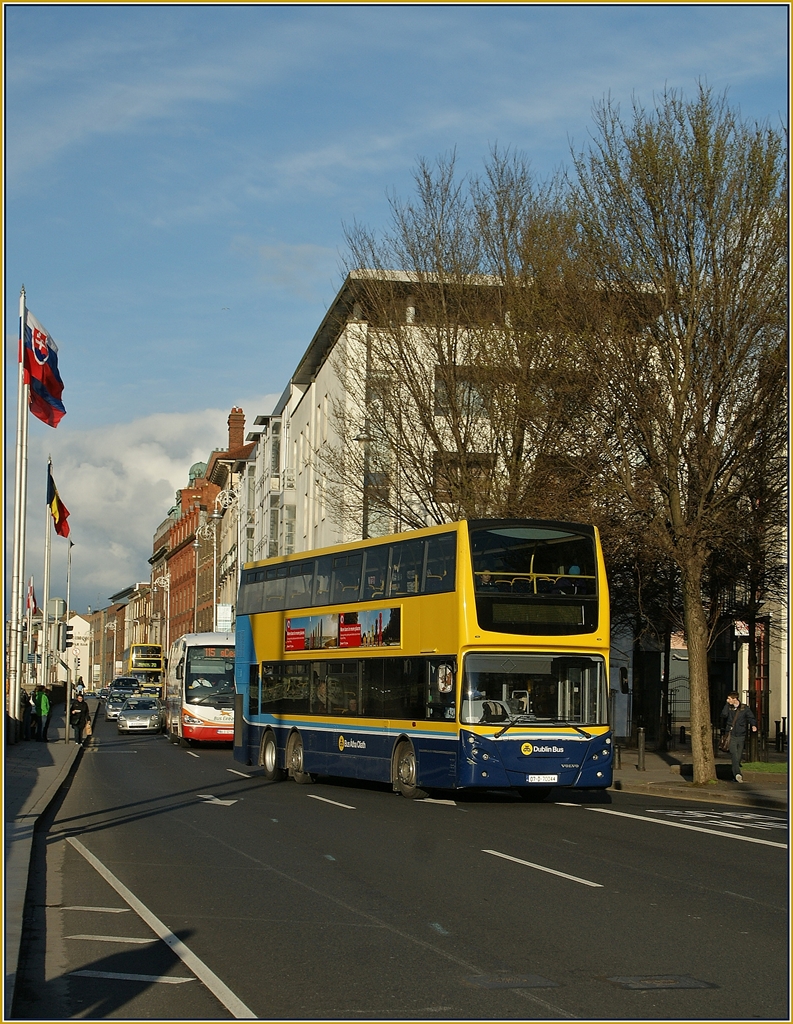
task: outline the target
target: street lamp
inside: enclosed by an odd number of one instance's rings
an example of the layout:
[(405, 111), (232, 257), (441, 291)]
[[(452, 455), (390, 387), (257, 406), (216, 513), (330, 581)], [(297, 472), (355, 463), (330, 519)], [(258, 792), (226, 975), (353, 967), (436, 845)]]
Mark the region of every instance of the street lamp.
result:
[(115, 620), (106, 624), (106, 630), (112, 630), (114, 635), (113, 646), (113, 655), (112, 662), (111, 681), (115, 677), (116, 671), (116, 645), (117, 625), (117, 621)]
[(362, 539), (367, 539), (369, 535), (369, 509), (370, 443), (372, 439), (368, 429), (368, 425), (366, 423), (363, 428), (353, 440), (361, 444), (363, 451), (363, 487), (362, 510)]
[(215, 510), (212, 517), (220, 520), (222, 516), (219, 507), (225, 510), (233, 511), (236, 517), (237, 540), (236, 549), (236, 583), (235, 594), (238, 593), (241, 575), (241, 526), (242, 522), (241, 513), (241, 498), (239, 488), (230, 488), (221, 490), (215, 498)]
[(169, 652), (170, 603), (170, 584), (171, 580), (170, 571), (153, 580), (153, 586), (166, 592), (166, 652)]
[(197, 536), (201, 536), (207, 538), (211, 537), (213, 545), (213, 632), (217, 632), (217, 524), (222, 518), (222, 514), (218, 512), (217, 506), (209, 518), (211, 522), (207, 522), (199, 526), (196, 531)]
[(197, 633), (197, 618), (198, 596), (198, 578), (199, 560), (198, 562), (199, 546), (200, 546), (198, 536), (196, 535), (192, 546), (195, 552), (195, 592), (193, 622), (193, 633)]

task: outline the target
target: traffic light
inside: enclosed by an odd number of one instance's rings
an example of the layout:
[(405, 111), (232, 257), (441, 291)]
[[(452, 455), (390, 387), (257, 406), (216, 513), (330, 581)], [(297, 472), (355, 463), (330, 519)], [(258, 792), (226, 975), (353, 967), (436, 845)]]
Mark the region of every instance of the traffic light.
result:
[(66, 648), (66, 641), (65, 624), (59, 621), (56, 625), (56, 649), (63, 652)]
[(73, 646), (73, 626), (67, 624), (60, 621), (57, 625), (57, 649), (62, 652)]

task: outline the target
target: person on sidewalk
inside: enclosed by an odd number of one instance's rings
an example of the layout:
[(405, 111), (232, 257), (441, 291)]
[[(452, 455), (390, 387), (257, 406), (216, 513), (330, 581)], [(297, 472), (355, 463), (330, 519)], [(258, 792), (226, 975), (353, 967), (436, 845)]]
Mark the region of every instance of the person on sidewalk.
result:
[(42, 742), (48, 742), (48, 731), (53, 712), (53, 701), (50, 693), (47, 693), (48, 701), (48, 710), (44, 722), (42, 732)]
[(36, 712), (35, 703), (30, 693), (22, 687), (21, 692), (22, 720), (22, 739), (30, 741), (32, 737), (32, 727), (35, 720), (35, 714)]
[(725, 720), (725, 731), (729, 730), (730, 738), (729, 749), (732, 765), (732, 771), (736, 782), (742, 783), (741, 763), (748, 727), (753, 732), (757, 732), (757, 723), (753, 711), (746, 705), (741, 703), (739, 695), (735, 690), (727, 695), (726, 702), (720, 717)]
[(84, 697), (82, 694), (78, 694), (72, 703), (70, 710), (70, 721), (75, 733), (75, 742), (81, 743), (83, 739), (83, 734), (90, 717), (89, 709)]
[(36, 741), (42, 742), (45, 739), (44, 728), (50, 713), (50, 702), (45, 688), (42, 684), (37, 687), (34, 699), (35, 700), (37, 720), (36, 727)]

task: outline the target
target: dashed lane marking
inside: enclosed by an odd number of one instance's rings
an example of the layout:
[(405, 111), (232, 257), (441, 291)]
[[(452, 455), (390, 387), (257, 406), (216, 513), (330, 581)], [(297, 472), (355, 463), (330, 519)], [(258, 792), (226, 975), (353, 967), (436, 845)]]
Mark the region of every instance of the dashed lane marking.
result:
[(120, 936), (89, 934), (77, 934), (65, 936), (69, 939), (97, 941), (130, 944), (152, 944), (158, 940), (154, 938), (126, 937)]
[(493, 850), (483, 850), (482, 852), (525, 866), (579, 883), (592, 887), (603, 887), (602, 883), (598, 883), (565, 873), (554, 869), (521, 859)]
[(187, 751), (187, 753), (191, 756), (192, 756), (199, 759), (200, 755), (192, 751)]
[(106, 979), (111, 980), (124, 980), (138, 982), (171, 984), (175, 985), (194, 981), (196, 978), (160, 976), (114, 972), (109, 972), (89, 970), (70, 971), (70, 976)]
[(90, 851), (74, 837), (70, 837), (66, 840), (79, 852), (145, 922), (173, 951), (193, 973), (228, 1010), (235, 1019), (257, 1019), (257, 1015), (246, 1006), (219, 977), (176, 936)]
[(241, 772), (235, 769), (227, 768), (226, 770), (229, 772), (245, 778), (252, 778), (249, 774)]
[(307, 794), (308, 797), (313, 799), (346, 809), (356, 809), (356, 807), (338, 802), (333, 800), (312, 794)]
[(101, 913), (126, 913), (130, 912), (130, 908), (113, 908), (103, 907), (81, 906), (69, 906), (60, 908), (65, 911), (83, 911)]

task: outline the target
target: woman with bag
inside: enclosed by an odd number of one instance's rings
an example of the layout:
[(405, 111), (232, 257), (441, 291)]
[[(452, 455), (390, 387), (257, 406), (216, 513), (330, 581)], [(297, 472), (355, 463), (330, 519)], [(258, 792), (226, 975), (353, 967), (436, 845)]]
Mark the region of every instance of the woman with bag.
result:
[(83, 738), (84, 732), (87, 732), (86, 727), (90, 728), (90, 712), (86, 701), (82, 694), (78, 694), (72, 703), (70, 709), (70, 721), (75, 733), (75, 742), (81, 743)]
[(739, 695), (735, 690), (727, 695), (726, 702), (720, 717), (726, 720), (726, 731), (719, 745), (720, 749), (730, 751), (733, 774), (736, 782), (742, 783), (741, 762), (748, 726), (752, 732), (757, 732), (757, 724), (755, 716), (751, 709), (746, 705), (741, 703)]

